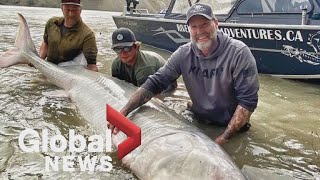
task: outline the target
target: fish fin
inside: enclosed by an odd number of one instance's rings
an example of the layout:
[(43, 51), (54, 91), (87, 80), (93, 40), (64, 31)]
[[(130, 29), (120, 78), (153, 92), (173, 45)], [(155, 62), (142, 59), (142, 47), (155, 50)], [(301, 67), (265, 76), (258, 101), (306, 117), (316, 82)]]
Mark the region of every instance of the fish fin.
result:
[(22, 15), (18, 13), (19, 21), (19, 25), (18, 30), (15, 41), (14, 47), (5, 52), (4, 54), (0, 55), (0, 67), (8, 67), (17, 64), (25, 64), (29, 63), (27, 59), (23, 57), (23, 51), (32, 51), (36, 53), (37, 54), (33, 41), (32, 41), (30, 33), (29, 28), (25, 19)]
[(31, 80), (31, 83), (41, 85), (47, 85), (52, 84), (44, 75), (40, 74), (40, 75)]
[(37, 55), (37, 52), (31, 37), (29, 28), (25, 18), (24, 18), (22, 14), (18, 13), (17, 12), (19, 19), (19, 24), (18, 31), (16, 36), (15, 43), (14, 45), (22, 50), (31, 51), (35, 52)]
[(67, 91), (63, 90), (56, 90), (52, 91), (42, 92), (42, 96), (43, 95), (47, 97), (54, 98), (69, 98), (70, 95)]
[(16, 47), (12, 47), (14, 48), (11, 48), (7, 51), (4, 53), (0, 55), (0, 67), (9, 67), (16, 64), (24, 64), (28, 62), (22, 55), (20, 49)]

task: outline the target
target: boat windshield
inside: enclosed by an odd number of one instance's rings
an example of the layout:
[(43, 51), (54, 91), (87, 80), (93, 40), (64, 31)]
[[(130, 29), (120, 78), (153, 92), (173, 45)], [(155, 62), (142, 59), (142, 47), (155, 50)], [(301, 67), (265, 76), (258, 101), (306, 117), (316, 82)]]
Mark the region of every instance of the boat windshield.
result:
[(303, 9), (307, 9), (307, 13), (308, 12), (312, 10), (312, 6), (309, 0), (246, 0), (241, 3), (240, 4), (237, 9), (237, 13), (242, 14), (266, 13), (301, 13)]
[(176, 0), (175, 4), (173, 8), (172, 13), (186, 14), (187, 11), (190, 6), (190, 4), (192, 5), (195, 3), (204, 3), (209, 4), (212, 8), (214, 13), (217, 14), (228, 14), (231, 9), (236, 2), (238, 0)]

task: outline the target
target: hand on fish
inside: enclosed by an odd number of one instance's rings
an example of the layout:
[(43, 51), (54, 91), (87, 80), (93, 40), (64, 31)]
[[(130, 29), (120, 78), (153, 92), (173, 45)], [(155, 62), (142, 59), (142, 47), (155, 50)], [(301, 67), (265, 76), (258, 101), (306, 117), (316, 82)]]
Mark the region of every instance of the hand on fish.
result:
[[(111, 131), (115, 136), (120, 130), (118, 128), (111, 124), (112, 123), (107, 122), (107, 125), (108, 129), (111, 129)], [(123, 116), (127, 116), (128, 114), (129, 113), (125, 113), (123, 109), (121, 109), (120, 112)]]
[(215, 139), (215, 142), (220, 145), (222, 145), (226, 143), (228, 141), (221, 135)]
[(108, 129), (111, 129), (111, 131), (115, 136), (120, 130), (116, 127), (111, 124), (112, 123), (107, 122), (107, 125)]

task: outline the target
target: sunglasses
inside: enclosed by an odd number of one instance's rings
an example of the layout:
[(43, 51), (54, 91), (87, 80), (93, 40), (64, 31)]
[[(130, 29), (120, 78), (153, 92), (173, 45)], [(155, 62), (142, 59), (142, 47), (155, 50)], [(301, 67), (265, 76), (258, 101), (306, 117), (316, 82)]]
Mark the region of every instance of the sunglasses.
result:
[(132, 46), (128, 47), (116, 47), (112, 49), (118, 54), (120, 54), (122, 51), (129, 52), (132, 50)]

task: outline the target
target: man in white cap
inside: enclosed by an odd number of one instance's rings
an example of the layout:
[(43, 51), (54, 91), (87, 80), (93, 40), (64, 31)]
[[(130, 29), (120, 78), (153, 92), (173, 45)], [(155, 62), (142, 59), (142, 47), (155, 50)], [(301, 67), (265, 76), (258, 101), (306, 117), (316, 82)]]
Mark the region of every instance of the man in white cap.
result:
[[(258, 100), (258, 91), (259, 87), (257, 67), (253, 56), (249, 48), (243, 42), (231, 38), (218, 29), (218, 21), (214, 15), (210, 6), (206, 4), (199, 4), (192, 5), (187, 13), (187, 23), (190, 35), (191, 42), (181, 46), (173, 53), (164, 67), (148, 78), (148, 80), (134, 93), (128, 103), (121, 109), (121, 113), (126, 116), (135, 109), (147, 102), (156, 94), (181, 75), (183, 79), (191, 100), (190, 109), (196, 116), (199, 121), (203, 123), (227, 127), (222, 135), (214, 139), (218, 144), (222, 145), (238, 132), (247, 131), (250, 127), (249, 120), (252, 113), (257, 106)], [(117, 133), (118, 129), (109, 124), (109, 128), (113, 129), (113, 133)]]
[(96, 65), (97, 49), (96, 41), (94, 32), (82, 21), (81, 16), (82, 7), (79, 0), (61, 0), (61, 9), (63, 13), (63, 17), (54, 17), (48, 20), (46, 24), (42, 43), (40, 47), (40, 51), (39, 53), (40, 57), (44, 59), (47, 58), (47, 60), (55, 64), (57, 64), (73, 60), (77, 56), (82, 53), (87, 60), (87, 64), (88, 69), (95, 71), (99, 71)]

